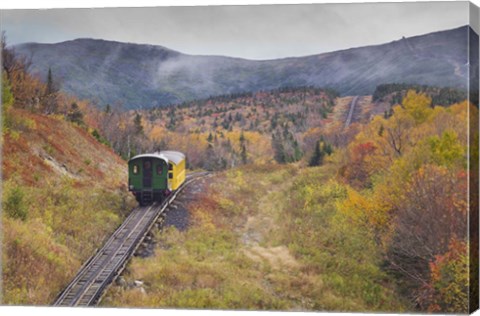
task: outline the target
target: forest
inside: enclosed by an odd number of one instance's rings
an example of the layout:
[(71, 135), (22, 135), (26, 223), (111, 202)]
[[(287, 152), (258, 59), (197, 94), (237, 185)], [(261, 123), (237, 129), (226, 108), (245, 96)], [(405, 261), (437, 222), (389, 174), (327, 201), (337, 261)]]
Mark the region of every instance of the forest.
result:
[[(467, 225), (468, 217), (468, 131), (465, 126), (470, 114), (476, 115), (478, 109), (464, 100), (450, 106), (432, 106), (432, 99), (426, 94), (409, 90), (399, 104), (394, 105), (389, 116), (378, 115), (368, 122), (352, 126), (355, 134), (331, 132), (335, 125), (319, 123), (319, 132), (312, 140), (310, 149), (297, 163), (275, 160), (273, 136), (270, 163), (253, 160), (242, 166), (227, 170), (220, 186), (213, 186), (207, 199), (194, 205), (195, 227), (185, 233), (169, 231), (166, 237), (167, 248), (152, 259), (134, 261), (130, 278), (148, 279), (147, 295), (139, 295), (137, 290), (117, 288), (107, 302), (117, 306), (139, 306), (241, 308), (244, 299), (249, 309), (272, 309), (295, 308), (320, 310), (458, 312), (468, 310), (469, 284), (469, 266)], [(295, 272), (293, 279), (278, 271), (268, 257), (259, 267), (258, 260), (262, 261), (261, 249), (268, 253), (285, 246), (296, 261), (293, 268), (283, 256), (279, 264)], [(244, 227), (267, 225), (262, 228), (256, 227), (262, 237), (253, 246), (244, 240), (246, 232), (234, 228), (233, 223), (246, 223)], [(248, 282), (257, 292), (242, 292), (242, 286), (224, 278), (227, 274), (246, 275), (253, 269), (260, 274), (237, 282)], [(243, 293), (238, 301), (221, 293), (225, 287)], [(175, 263), (186, 268), (177, 272), (161, 258), (174, 258)], [(207, 245), (226, 242), (219, 254)], [(152, 275), (157, 269), (170, 276), (165, 279)], [(399, 305), (393, 304), (395, 294), (402, 298)], [(199, 269), (196, 263), (206, 268), (191, 275), (192, 269)], [(257, 218), (271, 217), (271, 221), (259, 223)], [(250, 134), (244, 132), (243, 141), (249, 144)], [(250, 180), (257, 185), (255, 191), (247, 185)], [(237, 207), (233, 206), (240, 201), (253, 201)], [(223, 266), (214, 266), (221, 256)], [(287, 105), (288, 98), (276, 97)], [(210, 281), (204, 286), (204, 272)], [(266, 286), (254, 280), (268, 280)], [(259, 133), (267, 142), (270, 135)], [(478, 145), (470, 148), (472, 153), (477, 152)], [(162, 289), (176, 289), (166, 294)], [(204, 249), (205, 255), (198, 254), (199, 249)], [(202, 239), (207, 235), (217, 239)], [(324, 295), (314, 291), (321, 288)]]

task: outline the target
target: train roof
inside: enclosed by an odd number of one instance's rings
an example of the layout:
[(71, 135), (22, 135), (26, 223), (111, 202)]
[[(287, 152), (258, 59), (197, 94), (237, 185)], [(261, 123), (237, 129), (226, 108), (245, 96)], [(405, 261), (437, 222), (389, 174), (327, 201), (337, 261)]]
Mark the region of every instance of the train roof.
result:
[(183, 160), (185, 160), (185, 156), (183, 153), (176, 151), (160, 151), (160, 153), (159, 154), (164, 156), (168, 158), (168, 160), (174, 162), (172, 163), (178, 164)]
[(137, 155), (133, 157), (128, 161), (130, 161), (143, 158), (155, 158), (164, 160), (168, 162), (168, 157), (160, 153), (156, 152), (154, 153), (150, 153)]
[(152, 158), (161, 159), (167, 162), (172, 162), (177, 165), (179, 163), (183, 160), (185, 159), (185, 155), (183, 153), (176, 151), (161, 151), (159, 152), (143, 154), (142, 154), (132, 157), (129, 161), (129, 162), (137, 159), (146, 158)]

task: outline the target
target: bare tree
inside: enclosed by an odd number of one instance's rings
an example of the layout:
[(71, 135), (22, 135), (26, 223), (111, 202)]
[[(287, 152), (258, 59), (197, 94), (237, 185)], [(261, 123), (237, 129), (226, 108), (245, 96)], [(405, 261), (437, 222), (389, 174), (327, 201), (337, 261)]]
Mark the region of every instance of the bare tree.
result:
[(410, 182), (405, 187), (405, 193), (399, 200), (394, 211), (395, 217), (395, 229), (388, 255), (392, 268), (406, 276), (412, 289), (416, 289), (414, 298), (418, 299), (421, 292), (417, 290), (427, 285), (430, 277), (429, 272), (429, 263), (433, 261), (435, 256), (443, 254), (448, 251), (448, 247), (452, 239), (466, 240), (467, 227), (467, 184), (466, 177), (458, 175), (442, 167), (429, 165), (416, 172), (412, 177)]

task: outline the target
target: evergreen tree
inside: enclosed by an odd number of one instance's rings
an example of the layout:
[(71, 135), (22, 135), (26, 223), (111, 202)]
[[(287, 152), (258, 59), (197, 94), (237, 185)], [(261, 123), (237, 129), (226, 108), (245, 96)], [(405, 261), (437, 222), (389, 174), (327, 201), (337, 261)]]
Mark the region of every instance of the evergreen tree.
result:
[(211, 133), (212, 132), (210, 132), (207, 138), (207, 141), (209, 144), (213, 142), (213, 137)]
[(174, 130), (175, 129), (177, 120), (176, 119), (176, 110), (173, 106), (167, 113), (167, 117), (169, 117), (169, 122), (167, 125), (167, 129), (172, 130)]
[(318, 166), (322, 164), (323, 163), (323, 159), (325, 155), (325, 153), (322, 149), (321, 143), (319, 139), (316, 143), (314, 152), (309, 162), (309, 166)]
[(331, 155), (333, 153), (333, 149), (332, 145), (328, 143), (324, 143), (324, 151), (327, 155)]
[(286, 157), (284, 148), (281, 136), (281, 134), (277, 133), (277, 135), (273, 134), (272, 135), (272, 146), (274, 153), (274, 158), (277, 162), (282, 164), (287, 162), (286, 161)]
[(49, 68), (47, 76), (47, 82), (44, 95), (44, 110), (45, 114), (51, 114), (56, 112), (58, 107), (57, 94), (58, 90), (54, 81), (52, 72), (51, 68)]
[(298, 161), (302, 158), (303, 154), (297, 141), (295, 139), (293, 145), (294, 152), (293, 156), (293, 160), (292, 162)]
[(243, 131), (242, 131), (239, 138), (241, 150), (240, 152), (241, 158), (243, 164), (246, 164), (248, 159), (247, 156), (247, 150), (246, 148), (245, 139)]
[(384, 128), (383, 124), (382, 124), (379, 129), (378, 134), (378, 136), (382, 137), (384, 132)]
[(134, 119), (134, 123), (135, 133), (137, 135), (141, 135), (145, 132), (144, 131), (142, 123), (142, 116), (138, 113), (137, 112)]
[(243, 119), (243, 115), (239, 112), (237, 112), (235, 116), (235, 121), (239, 122)]
[(46, 90), (45, 94), (48, 95), (54, 94), (56, 92), (55, 90), (55, 86), (53, 81), (53, 77), (52, 73), (51, 68), (49, 68), (47, 77), (47, 81)]
[(239, 143), (244, 143), (245, 141), (244, 132), (242, 131), (240, 135), (239, 141), (241, 142)]
[(68, 114), (67, 115), (67, 120), (72, 121), (70, 122), (76, 123), (80, 125), (82, 125), (84, 124), (83, 119), (83, 114), (78, 105), (75, 101), (74, 103), (71, 104), (71, 108)]
[(206, 153), (207, 159), (205, 160), (204, 167), (206, 170), (211, 171), (215, 170), (216, 166), (215, 160), (216, 162), (216, 156), (215, 151), (213, 147), (212, 143), (208, 143)]

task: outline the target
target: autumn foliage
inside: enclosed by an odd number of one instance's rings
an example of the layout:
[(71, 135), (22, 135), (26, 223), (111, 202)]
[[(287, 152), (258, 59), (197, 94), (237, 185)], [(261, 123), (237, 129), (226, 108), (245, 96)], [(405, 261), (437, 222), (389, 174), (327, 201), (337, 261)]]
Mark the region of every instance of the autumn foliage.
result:
[(124, 187), (127, 180), (124, 162), (111, 148), (100, 143), (92, 136), (89, 124), (93, 121), (89, 103), (61, 93), (53, 87), (56, 75), (53, 71), (46, 84), (28, 73), (28, 61), (14, 58), (16, 54), (2, 45), (2, 140), (2, 255), (2, 304), (29, 305), (49, 305), (68, 283), (82, 264), (120, 223), (134, 202)]
[(466, 312), (468, 308), (468, 290), (467, 248), (468, 188), (466, 158), (468, 146), (466, 124), (469, 111), (474, 114), (479, 110), (466, 102), (453, 105), (448, 108), (431, 106), (431, 100), (428, 96), (409, 91), (403, 99), (402, 104), (394, 106), (392, 115), (388, 118), (377, 117), (364, 127), (348, 147), (345, 164), (338, 175), (350, 186), (347, 199), (340, 203), (339, 208), (350, 218), (373, 234), (379, 247), (384, 249), (388, 269), (399, 277), (400, 290), (412, 301), (412, 306), (424, 311), (447, 312)]
[[(151, 110), (123, 111), (120, 103), (96, 106), (61, 92), (54, 70), (45, 78), (35, 78), (28, 73), (29, 60), (15, 58), (15, 52), (7, 48), (2, 38), (2, 120), (3, 170), (2, 197), (4, 226), (2, 255), (5, 302), (15, 304), (48, 304), (86, 258), (119, 223), (131, 204), (125, 193), (125, 160), (137, 154), (165, 149), (178, 150), (186, 154), (189, 169), (226, 170), (220, 180), (222, 187), (199, 199), (192, 213), (193, 229), (184, 236), (176, 232), (168, 232), (173, 250), (163, 249), (177, 261), (156, 257), (162, 264), (160, 272), (138, 263), (133, 267), (162, 286), (151, 289), (163, 297), (160, 306), (241, 308), (246, 301), (249, 308), (290, 308), (358, 310), (383, 310), (406, 305), (406, 309), (417, 311), (468, 313), (469, 269), (468, 213), (469, 209), (469, 139), (478, 139), (478, 129), (470, 136), (466, 126), (469, 116), (478, 118), (478, 108), (465, 101), (451, 105), (437, 104), (431, 93), (410, 90), (388, 96), (392, 86), (381, 87), (376, 97), (396, 101), (384, 111), (370, 104), (361, 121), (345, 127), (341, 119), (335, 92), (313, 87), (301, 87), (217, 97)], [(250, 242), (252, 228), (276, 236), (263, 246), (285, 252), (298, 264), (295, 276), (270, 271), (276, 265), (264, 264), (269, 260), (252, 253)], [(124, 302), (154, 306), (158, 301), (129, 290)], [(228, 278), (240, 272), (247, 276), (244, 283)], [(397, 293), (402, 298), (399, 305), (392, 305)], [(243, 242), (245, 252), (234, 251)], [(197, 263), (206, 260), (203, 271)], [(44, 275), (56, 275), (48, 281)], [(237, 291), (245, 301), (238, 301)], [(218, 263), (227, 260), (226, 267)]]
[(469, 263), (467, 252), (468, 250), (468, 244), (464, 242), (453, 239), (449, 245), (448, 251), (444, 254), (435, 256), (435, 260), (430, 263), (431, 279), (425, 290), (429, 295), (428, 300), (429, 304), (427, 308), (429, 312), (450, 312), (454, 313), (460, 311), (465, 311), (465, 302), (469, 300), (468, 295), (468, 289), (469, 281), (468, 277)]
[(173, 148), (187, 153), (189, 167), (211, 170), (220, 170), (250, 163), (262, 164), (275, 162), (285, 164), (300, 161), (303, 157), (306, 161), (313, 152), (316, 141), (320, 140), (320, 135), (310, 132), (314, 129), (327, 124), (329, 115), (332, 111), (336, 94), (331, 90), (312, 87), (299, 87), (297, 88), (285, 88), (269, 91), (214, 97), (204, 100), (194, 101), (179, 105), (174, 105), (164, 108), (157, 108), (142, 112), (142, 121), (147, 139), (143, 141), (143, 149)]

